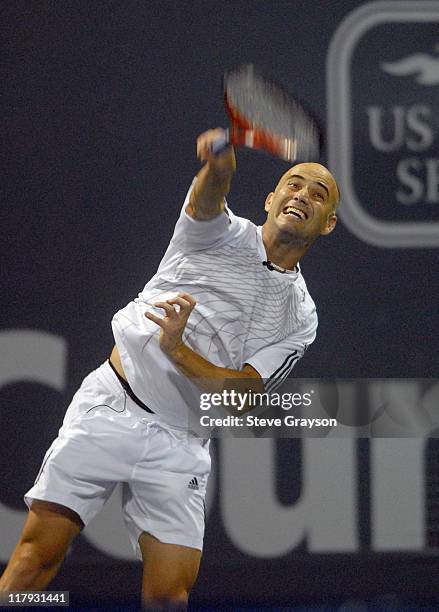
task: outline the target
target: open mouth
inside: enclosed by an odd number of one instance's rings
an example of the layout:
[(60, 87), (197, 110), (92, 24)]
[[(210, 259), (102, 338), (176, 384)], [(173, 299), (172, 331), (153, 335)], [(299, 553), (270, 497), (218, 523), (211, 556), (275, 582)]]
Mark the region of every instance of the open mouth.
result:
[(306, 212), (291, 205), (287, 205), (282, 211), (284, 215), (290, 215), (295, 217), (301, 220), (305, 221), (308, 219), (308, 215)]

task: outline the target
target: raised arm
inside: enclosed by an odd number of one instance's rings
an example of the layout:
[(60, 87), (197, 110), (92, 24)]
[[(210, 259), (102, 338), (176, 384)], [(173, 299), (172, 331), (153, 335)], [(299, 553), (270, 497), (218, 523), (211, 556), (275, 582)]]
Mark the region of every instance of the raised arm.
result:
[(232, 145), (216, 155), (211, 152), (212, 143), (226, 134), (222, 128), (217, 128), (206, 131), (197, 138), (197, 154), (200, 160), (205, 163), (199, 172), (186, 209), (187, 214), (197, 220), (209, 220), (219, 215), (224, 209), (224, 199), (230, 189), (231, 180), (236, 167), (236, 160)]

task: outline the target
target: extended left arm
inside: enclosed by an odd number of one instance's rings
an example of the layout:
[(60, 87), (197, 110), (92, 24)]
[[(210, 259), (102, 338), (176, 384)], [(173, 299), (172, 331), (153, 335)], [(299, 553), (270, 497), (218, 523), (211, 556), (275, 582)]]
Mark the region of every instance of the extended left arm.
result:
[[(176, 298), (154, 304), (165, 311), (166, 315), (162, 318), (150, 312), (146, 312), (145, 316), (159, 325), (161, 329), (160, 336), (160, 344), (161, 348), (185, 376), (192, 379), (195, 384), (204, 391), (213, 393), (220, 392), (225, 388), (234, 388), (241, 391), (250, 389), (254, 392), (263, 392), (263, 382), (258, 372), (251, 365), (246, 364), (241, 370), (237, 370), (216, 366), (184, 344), (182, 336), (186, 323), (196, 303), (195, 299), (189, 293), (180, 293)], [(176, 306), (180, 307), (178, 312)]]

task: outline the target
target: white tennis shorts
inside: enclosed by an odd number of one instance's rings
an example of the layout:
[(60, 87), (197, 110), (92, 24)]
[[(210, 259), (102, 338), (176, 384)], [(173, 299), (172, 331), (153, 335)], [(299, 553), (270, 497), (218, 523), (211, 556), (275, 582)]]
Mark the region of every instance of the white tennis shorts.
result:
[(202, 550), (205, 518), (204, 500), (211, 461), (207, 442), (190, 433), (169, 427), (136, 404), (125, 392), (109, 364), (106, 362), (86, 377), (70, 404), (58, 436), (47, 451), (34, 485), (25, 495), (26, 504), (30, 507), (33, 499), (45, 500), (61, 504), (75, 511), (86, 526), (101, 509), (118, 483), (123, 483), (123, 516), (136, 554), (141, 559), (138, 539), (142, 532), (147, 532), (163, 542), (187, 546)]

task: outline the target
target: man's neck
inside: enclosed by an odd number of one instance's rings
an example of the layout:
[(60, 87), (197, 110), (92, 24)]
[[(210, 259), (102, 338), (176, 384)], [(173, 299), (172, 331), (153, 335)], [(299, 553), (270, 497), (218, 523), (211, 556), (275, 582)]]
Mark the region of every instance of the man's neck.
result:
[(262, 237), (268, 260), (280, 267), (289, 270), (294, 270), (309, 246), (301, 242), (295, 242), (290, 235), (273, 235), (269, 230), (265, 223), (262, 227)]

